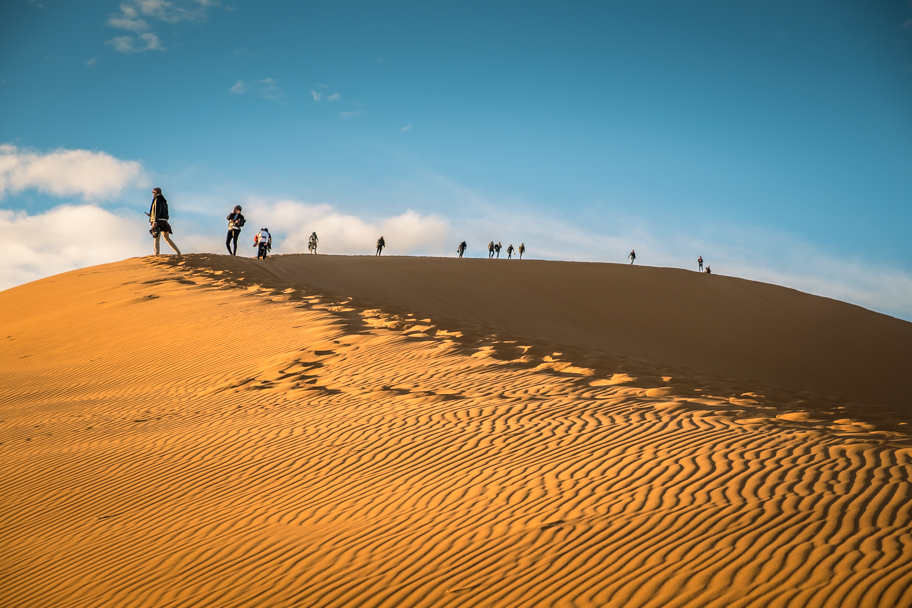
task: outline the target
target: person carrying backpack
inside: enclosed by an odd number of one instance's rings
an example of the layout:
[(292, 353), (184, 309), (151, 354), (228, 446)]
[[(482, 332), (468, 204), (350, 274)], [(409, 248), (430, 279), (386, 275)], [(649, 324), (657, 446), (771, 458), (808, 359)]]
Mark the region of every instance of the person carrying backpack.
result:
[(630, 259), (631, 263), (631, 265), (635, 262), (636, 258), (635, 250), (632, 250), (628, 257)]
[(489, 255), (489, 259), (493, 258), (494, 254), (494, 250), (495, 246), (493, 241), (490, 241), (488, 247)]
[(319, 240), (315, 231), (309, 237), (308, 245), (308, 249), (312, 254), (316, 254)]
[(271, 235), (268, 230), (268, 228), (262, 228), (255, 237), (254, 246), (258, 248), (257, 259), (265, 260), (267, 256), (267, 252), (271, 250)]
[[(236, 255), (238, 238), (242, 228), (245, 224), (246, 220), (242, 214), (242, 207), (238, 205), (234, 207), (233, 212), (227, 216), (228, 224), (228, 230), (226, 242), (226, 246), (230, 255)], [(233, 251), (232, 249), (233, 242)]]
[(464, 253), (467, 249), (467, 245), (465, 241), (462, 241), (459, 245), (457, 249), (457, 252), (459, 256), (459, 258), (462, 258)]
[(521, 244), (518, 249), (519, 257), (519, 259), (522, 259), (522, 256), (525, 251), (525, 248), (524, 243), (521, 243)]
[(385, 247), (385, 240), (383, 236), (382, 236), (377, 240), (377, 245), (376, 256), (380, 256), (383, 248)]
[(494, 247), (496, 254), (497, 259), (499, 259), (499, 255), (502, 248), (501, 242), (497, 242)]
[(160, 255), (160, 238), (163, 234), (165, 240), (178, 256), (182, 254), (176, 245), (171, 239), (172, 230), (169, 221), (169, 216), (167, 200), (163, 196), (160, 188), (153, 188), (153, 200), (151, 204), (150, 211), (146, 214), (149, 218), (151, 228), (150, 231), (154, 239), (154, 255)]

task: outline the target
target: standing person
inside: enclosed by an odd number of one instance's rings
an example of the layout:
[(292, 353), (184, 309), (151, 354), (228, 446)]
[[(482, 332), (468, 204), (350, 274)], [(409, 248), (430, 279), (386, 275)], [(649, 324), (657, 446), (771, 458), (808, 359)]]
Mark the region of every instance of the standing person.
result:
[(318, 238), (315, 230), (309, 237), (308, 247), (309, 251), (313, 254), (317, 254)]
[(460, 259), (462, 257), (467, 248), (467, 245), (465, 241), (462, 241), (459, 245), (457, 249), (458, 254)]
[[(239, 205), (234, 207), (233, 212), (227, 216), (228, 224), (228, 230), (226, 242), (226, 246), (230, 255), (236, 255), (238, 237), (246, 221), (241, 212), (243, 208)], [(233, 242), (233, 251), (232, 249)]]
[(380, 256), (383, 248), (385, 247), (385, 240), (383, 236), (382, 236), (377, 240), (377, 245), (376, 256)]
[(507, 249), (508, 257), (508, 259), (512, 259), (512, 255), (514, 251), (514, 248), (512, 244), (510, 244)]
[(266, 259), (268, 251), (271, 251), (271, 235), (268, 230), (268, 228), (262, 228), (255, 237), (254, 246), (257, 247), (257, 259)]
[(703, 259), (701, 255), (698, 259), (698, 264), (700, 273), (701, 272), (703, 272)]
[(632, 250), (628, 257), (631, 261), (631, 265), (635, 262), (636, 258), (635, 250)]
[(491, 241), (488, 246), (489, 255), (489, 259), (493, 258), (494, 254), (494, 243), (495, 242)]
[(147, 214), (151, 225), (150, 232), (154, 238), (154, 255), (160, 255), (160, 238), (163, 234), (165, 240), (178, 256), (182, 254), (176, 245), (171, 239), (172, 230), (168, 221), (169, 215), (167, 201), (163, 196), (160, 188), (153, 188), (153, 199), (150, 210)]
[(521, 244), (518, 249), (519, 257), (519, 259), (522, 259), (522, 256), (525, 251), (525, 248), (524, 243), (521, 243)]

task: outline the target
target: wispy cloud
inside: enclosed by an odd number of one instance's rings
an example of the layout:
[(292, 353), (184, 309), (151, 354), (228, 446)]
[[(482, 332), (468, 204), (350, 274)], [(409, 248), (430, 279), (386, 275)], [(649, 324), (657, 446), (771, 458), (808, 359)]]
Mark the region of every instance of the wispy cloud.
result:
[(150, 50), (165, 50), (157, 35), (150, 31), (153, 27), (151, 21), (156, 21), (173, 24), (185, 21), (201, 22), (208, 18), (207, 10), (220, 5), (213, 0), (194, 0), (190, 2), (176, 2), (165, 0), (128, 0), (120, 4), (120, 12), (109, 16), (106, 24), (111, 27), (139, 34), (139, 42), (131, 36), (121, 36), (110, 39), (106, 43), (118, 51), (126, 54), (142, 52)]
[(147, 177), (139, 162), (120, 160), (105, 153), (86, 150), (70, 150), (60, 149), (43, 154), (35, 151), (21, 149), (4, 143), (0, 148), (0, 199), (9, 194), (31, 189), (57, 196), (80, 196), (87, 200), (109, 200), (117, 196), (127, 187), (138, 182), (145, 183)]
[(139, 43), (131, 36), (124, 36), (116, 37), (107, 41), (106, 44), (112, 46), (118, 51), (125, 54), (136, 53), (152, 50), (164, 50), (157, 35), (153, 33), (144, 33), (139, 36)]
[(274, 101), (279, 101), (287, 96), (283, 89), (279, 86), (279, 81), (273, 78), (266, 78), (261, 80), (249, 81), (238, 80), (236, 84), (229, 88), (229, 92), (233, 94), (239, 95), (251, 92), (262, 98)]
[(340, 94), (338, 93), (334, 93), (334, 94), (327, 96), (326, 99), (328, 101), (339, 101), (340, 99)]
[(99, 57), (96, 56), (85, 61), (85, 65), (88, 66), (92, 66), (96, 64), (99, 58)]
[(311, 94), (315, 102), (320, 102), (322, 98), (322, 93), (313, 90), (312, 89)]
[(403, 132), (407, 132), (409, 131), (413, 128), (413, 124), (409, 124), (401, 128), (402, 133)]

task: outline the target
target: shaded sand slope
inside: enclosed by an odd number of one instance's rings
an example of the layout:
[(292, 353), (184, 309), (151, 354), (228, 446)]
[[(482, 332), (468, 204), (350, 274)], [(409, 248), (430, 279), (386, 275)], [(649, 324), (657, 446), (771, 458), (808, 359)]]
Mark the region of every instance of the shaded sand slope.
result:
[(318, 287), (538, 337), (727, 376), (756, 379), (788, 388), (804, 388), (818, 393), (912, 409), (906, 379), (912, 366), (912, 324), (846, 303), (754, 281), (672, 269), (605, 264), (524, 260), (451, 259), (402, 257), (389, 258), (293, 255), (273, 257), (264, 268), (280, 277)]
[(846, 414), (850, 405), (800, 392), (766, 390), (588, 350), (511, 337), (465, 322), (439, 320), (301, 287), (270, 288), (254, 261), (201, 256), (134, 260), (69, 273), (0, 292), (0, 607), (181, 606), (652, 606), (657, 607), (912, 606), (912, 450), (907, 435), (883, 430)]

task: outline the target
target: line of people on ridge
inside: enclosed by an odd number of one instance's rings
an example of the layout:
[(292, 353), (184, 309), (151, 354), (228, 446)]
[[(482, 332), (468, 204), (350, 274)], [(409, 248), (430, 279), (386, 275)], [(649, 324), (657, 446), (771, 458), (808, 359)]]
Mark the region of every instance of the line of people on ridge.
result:
[[(180, 256), (181, 252), (171, 238), (173, 232), (169, 222), (168, 204), (159, 187), (152, 190), (153, 198), (148, 216), (151, 225), (150, 230), (154, 240), (154, 255), (160, 255), (160, 239), (163, 237), (169, 246)], [(228, 227), (226, 246), (230, 255), (236, 255), (238, 238), (246, 220), (242, 213), (242, 207), (238, 204), (227, 217)], [(265, 259), (272, 246), (272, 236), (267, 228), (261, 228), (254, 237), (254, 246), (257, 250), (257, 259)], [(501, 242), (490, 241), (488, 245), (488, 259), (499, 258), (502, 247)], [(308, 252), (316, 255), (319, 240), (315, 230), (308, 239)], [(517, 252), (520, 260), (526, 249), (523, 242), (517, 249), (511, 243), (507, 248), (508, 259), (512, 259), (513, 253)], [(380, 256), (386, 244), (385, 239), (382, 235), (376, 243), (376, 256)], [(704, 269), (704, 262), (702, 256), (697, 259), (699, 272), (709, 274), (713, 273), (708, 265)], [(457, 248), (458, 257), (462, 258), (467, 248), (467, 241), (462, 241)], [(628, 257), (632, 266), (636, 259), (636, 251), (632, 249)]]

